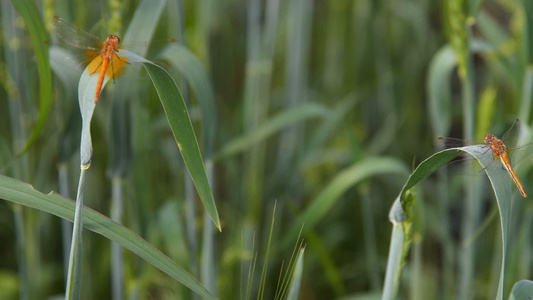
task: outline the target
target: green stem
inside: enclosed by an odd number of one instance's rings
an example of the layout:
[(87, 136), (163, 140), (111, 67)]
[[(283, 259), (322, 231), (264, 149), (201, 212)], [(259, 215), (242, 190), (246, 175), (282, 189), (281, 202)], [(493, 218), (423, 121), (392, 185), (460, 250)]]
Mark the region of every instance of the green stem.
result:
[[(113, 241), (111, 245), (112, 283), (112, 299), (119, 300), (124, 298), (124, 283), (123, 260), (123, 248), (117, 243)], [(122, 180), (118, 177), (114, 177), (112, 180), (112, 197), (111, 216), (112, 220), (122, 225), (123, 206), (122, 195)]]
[(83, 218), (83, 195), (85, 179), (85, 173), (89, 166), (82, 166), (80, 174), (77, 195), (76, 205), (75, 210), (73, 231), (68, 270), (67, 285), (65, 295), (65, 299), (80, 299), (81, 293), (81, 271), (82, 249), (82, 240)]

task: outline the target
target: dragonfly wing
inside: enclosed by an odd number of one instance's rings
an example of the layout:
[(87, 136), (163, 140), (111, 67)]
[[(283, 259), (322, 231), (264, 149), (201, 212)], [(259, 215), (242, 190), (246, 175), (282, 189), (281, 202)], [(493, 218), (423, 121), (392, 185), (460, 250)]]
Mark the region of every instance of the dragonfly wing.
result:
[(502, 140), (508, 148), (512, 148), (517, 146), (518, 139), (520, 135), (520, 131), (521, 127), (520, 120), (516, 119), (509, 129), (508, 129), (502, 137)]
[[(119, 78), (124, 72), (128, 63), (128, 58), (123, 56), (114, 55), (110, 62), (108, 64), (106, 68), (105, 75), (110, 78), (115, 79)], [(89, 63), (87, 67), (87, 71), (91, 74), (98, 74), (100, 73), (103, 61), (102, 55), (99, 55), (92, 59)]]
[(494, 155), (488, 146), (482, 144), (478, 145), (475, 145), (463, 147), (456, 147), (464, 152), (455, 159), (447, 164), (447, 169), (453, 172), (461, 175), (474, 176), (478, 176), (482, 174), (485, 168), (481, 165), (488, 166), (499, 166), (499, 161), (495, 159)]
[(54, 17), (52, 28), (61, 39), (68, 44), (72, 46), (77, 48), (93, 50), (97, 51), (101, 50), (103, 46), (103, 42), (99, 38), (84, 31), (72, 25), (66, 21), (58, 17)]
[(528, 157), (532, 157), (529, 155), (533, 153), (533, 143), (531, 143), (518, 147), (509, 149), (509, 154), (511, 162), (511, 164), (514, 168), (520, 162), (524, 159)]
[(92, 60), (91, 60), (87, 67), (87, 71), (91, 74), (94, 74), (99, 72), (101, 68), (103, 60), (101, 55), (98, 56), (97, 56)]
[(112, 58), (108, 67), (107, 66), (106, 75), (114, 79), (116, 79), (120, 77), (124, 72), (128, 63), (128, 58), (126, 57), (115, 54)]

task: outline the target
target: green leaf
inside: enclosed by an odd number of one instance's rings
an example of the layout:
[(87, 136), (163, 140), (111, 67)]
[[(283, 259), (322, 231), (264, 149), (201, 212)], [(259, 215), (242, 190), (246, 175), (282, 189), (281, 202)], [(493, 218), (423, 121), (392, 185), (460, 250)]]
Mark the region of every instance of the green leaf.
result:
[[(453, 111), (450, 106), (451, 100), (451, 84), (452, 74), (457, 66), (457, 58), (456, 53), (449, 44), (441, 48), (434, 56), (431, 61), (426, 89), (428, 93), (428, 110), (429, 110), (431, 126), (434, 132), (434, 136), (445, 136), (449, 131), (451, 124), (451, 119)], [(494, 51), (494, 47), (483, 40), (473, 39), (471, 45), (473, 53), (478, 53)]]
[(288, 300), (295, 300), (299, 299), (301, 285), (303, 273), (304, 261), (304, 256), (305, 248), (303, 248), (299, 250), (298, 255), (296, 260), (296, 264), (293, 271), (292, 278), (290, 285), (289, 290), (287, 297)]
[[(191, 289), (198, 294), (208, 299), (215, 299), (196, 279), (173, 261), (149, 243), (128, 228), (114, 222), (107, 217), (95, 211), (88, 207), (84, 207), (83, 212), (83, 223), (84, 227), (105, 237), (120, 244), (162, 271)], [(51, 193), (46, 195), (34, 189), (31, 185), (0, 174), (0, 198), (9, 201), (33, 208), (38, 210), (52, 214), (67, 220), (72, 221), (74, 216), (75, 202), (55, 193)]]
[(254, 131), (246, 135), (236, 138), (225, 145), (220, 152), (215, 157), (217, 160), (225, 158), (242, 152), (280, 130), (284, 127), (314, 117), (328, 117), (329, 110), (321, 105), (310, 103), (306, 103), (281, 112), (260, 126)]
[(450, 96), (451, 87), (450, 86), (450, 80), (452, 72), (455, 69), (457, 62), (455, 54), (451, 46), (448, 45), (443, 47), (435, 54), (430, 63), (428, 79), (426, 89), (428, 93), (428, 107), (430, 118), (431, 126), (434, 132), (434, 136), (442, 136), (446, 135), (450, 127), (451, 121)]
[(321, 193), (316, 196), (287, 233), (284, 246), (295, 240), (300, 230), (301, 225), (304, 224), (303, 234), (312, 229), (317, 222), (324, 217), (337, 201), (342, 194), (351, 187), (367, 178), (378, 175), (385, 174), (408, 174), (408, 171), (403, 163), (396, 159), (384, 157), (371, 157), (360, 161), (343, 171), (334, 178)]
[[(392, 234), (387, 263), (387, 267), (383, 291), (382, 299), (395, 299), (397, 295), (402, 267), (402, 262), (405, 256), (411, 240), (410, 236), (412, 220), (409, 216), (414, 203), (415, 194), (410, 192), (416, 185), (461, 153), (459, 149), (448, 149), (435, 154), (421, 163), (410, 176), (392, 206), (388, 217), (393, 224)], [(406, 196), (411, 194), (411, 198)]]
[(433, 155), (429, 158), (423, 161), (415, 170), (410, 176), (403, 188), (400, 194), (401, 197), (410, 189), (433, 173), (441, 167), (446, 164), (454, 158), (461, 154), (461, 150), (457, 149), (446, 149), (448, 150), (441, 151)]
[[(85, 166), (90, 165), (92, 153), (92, 143), (90, 126), (96, 103), (94, 102), (96, 88), (99, 77), (99, 74), (92, 74), (89, 72), (87, 67), (82, 74), (78, 86), (78, 94), (80, 110), (82, 118), (82, 126), (80, 150), (80, 156), (81, 166)], [(102, 90), (110, 78), (106, 75), (101, 88)]]
[(216, 105), (214, 93), (207, 71), (200, 61), (185, 47), (174, 43), (166, 48), (160, 53), (159, 57), (167, 61), (171, 67), (177, 69), (180, 73), (187, 81), (197, 98), (201, 110), (203, 133), (203, 145), (206, 156), (211, 158), (215, 133), (217, 124)]
[(509, 300), (515, 300), (532, 299), (533, 291), (533, 281), (527, 280), (521, 280), (516, 283), (513, 287)]
[(50, 62), (51, 67), (54, 74), (61, 82), (64, 87), (69, 88), (74, 88), (78, 82), (81, 75), (82, 70), (78, 66), (77, 62), (72, 59), (64, 59), (69, 56), (73, 55), (61, 47), (51, 46), (49, 50)]
[(509, 227), (511, 215), (512, 183), (509, 175), (502, 166), (500, 162), (496, 161), (490, 150), (487, 154), (487, 147), (482, 145), (478, 145), (474, 146), (471, 146), (459, 148), (476, 158), (483, 168), (488, 177), (496, 197), (500, 214), (501, 227), (502, 233), (502, 258), (499, 284), (496, 299), (503, 299), (505, 293), (504, 288), (505, 284), (505, 273), (507, 253), (507, 247), (509, 235)]
[[(402, 227), (395, 224), (392, 229), (392, 233), (388, 257), (387, 262), (387, 266), (384, 285), (383, 290), (382, 299), (396, 299), (402, 267), (401, 263), (404, 255), (403, 250), (404, 246), (406, 243), (406, 233)], [(396, 210), (399, 206), (395, 205)], [(399, 203), (395, 201), (394, 204)]]
[[(167, 0), (143, 0), (135, 10), (135, 13), (131, 21), (128, 26), (127, 32), (123, 35), (123, 42), (128, 43), (128, 41), (148, 41), (152, 36), (157, 24), (161, 19), (161, 14), (164, 10)], [(146, 55), (148, 48), (148, 44), (142, 49), (135, 49), (137, 54), (141, 56)]]
[(40, 105), (38, 118), (32, 133), (20, 155), (26, 152), (33, 144), (39, 135), (46, 121), (50, 111), (52, 103), (52, 88), (51, 73), (47, 41), (48, 37), (44, 24), (34, 1), (28, 0), (17, 0), (11, 1), (14, 7), (24, 20), (27, 26), (35, 53), (39, 75), (40, 91)]
[(82, 282), (82, 243), (83, 221), (83, 206), (85, 179), (87, 169), (82, 168), (80, 174), (75, 208), (73, 230), (71, 242), (70, 253), (68, 268), (67, 282), (66, 286), (65, 299), (80, 299)]
[(173, 79), (167, 71), (161, 67), (127, 50), (122, 50), (121, 55), (128, 57), (129, 62), (143, 62), (146, 70), (153, 83), (163, 107), (176, 141), (200, 198), (207, 212), (219, 230), (221, 230), (220, 220), (218, 214), (198, 144), (189, 116), (184, 100), (176, 84)]
[[(394, 225), (393, 230), (393, 237), (389, 254), (389, 258), (388, 267), (395, 268), (400, 265), (403, 249), (405, 248), (392, 245), (400, 240), (404, 243), (409, 241), (404, 237), (408, 234), (403, 226), (403, 222), (412, 222), (405, 211), (411, 207), (411, 203), (406, 200), (406, 194), (417, 184), (454, 158), (462, 152), (464, 152), (474, 157), (478, 161), (488, 177), (497, 200), (500, 215), (502, 234), (502, 247), (503, 245), (500, 279), (498, 290), (497, 299), (503, 299), (504, 291), (504, 287), (508, 232), (510, 220), (511, 190), (512, 182), (509, 175), (505, 171), (500, 162), (496, 160), (490, 151), (487, 152), (487, 146), (483, 145), (477, 145), (450, 149), (438, 152), (422, 162), (410, 176), (392, 207), (389, 216)], [(397, 287), (395, 282), (399, 281), (400, 272), (395, 269), (391, 270), (387, 269), (387, 274), (385, 285), (385, 290), (389, 291), (389, 287), (395, 287), (388, 295), (395, 299)], [(394, 236), (398, 236), (397, 240)]]
[[(58, 106), (64, 119), (61, 123), (61, 128), (57, 131), (61, 134), (58, 143), (59, 153), (58, 160), (61, 162), (67, 162), (78, 149), (80, 145), (81, 118), (78, 106), (75, 101), (68, 101), (62, 101)], [(51, 69), (64, 87), (62, 96), (63, 100), (75, 98), (77, 92), (76, 88), (82, 71), (77, 65), (74, 59), (66, 59), (70, 54), (62, 48), (52, 46), (49, 50)]]

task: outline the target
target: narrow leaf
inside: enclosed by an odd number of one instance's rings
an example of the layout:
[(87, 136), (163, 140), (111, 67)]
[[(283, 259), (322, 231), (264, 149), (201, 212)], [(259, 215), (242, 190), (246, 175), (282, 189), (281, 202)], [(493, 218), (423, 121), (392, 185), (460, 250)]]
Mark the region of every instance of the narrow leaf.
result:
[(185, 163), (188, 169), (200, 198), (207, 212), (219, 230), (221, 230), (220, 221), (203, 161), (196, 137), (188, 113), (185, 102), (176, 84), (173, 79), (167, 71), (158, 65), (151, 62), (127, 50), (122, 50), (120, 54), (128, 58), (130, 62), (142, 62), (155, 87), (173, 133)]
[(407, 174), (408, 172), (404, 164), (397, 160), (390, 158), (381, 158), (371, 157), (356, 163), (342, 172), (333, 179), (321, 193), (317, 195), (306, 209), (288, 232), (284, 241), (284, 245), (287, 245), (295, 240), (300, 230), (300, 228), (304, 223), (304, 234), (314, 226), (321, 218), (325, 216), (343, 193), (348, 189), (364, 179), (381, 174)]
[(52, 105), (52, 88), (51, 73), (47, 41), (48, 39), (44, 24), (34, 1), (28, 0), (17, 0), (11, 1), (14, 7), (24, 20), (31, 37), (33, 48), (35, 52), (39, 76), (40, 105), (38, 118), (32, 133), (20, 155), (24, 153), (30, 148), (37, 138), (43, 127), (46, 121)]
[[(198, 294), (208, 299), (215, 299), (196, 279), (173, 261), (130, 229), (116, 223), (109, 218), (99, 213), (88, 207), (83, 207), (83, 223), (84, 227), (105, 237), (120, 244), (162, 271), (191, 289)], [(31, 185), (0, 174), (0, 198), (45, 212), (52, 214), (72, 222), (75, 209), (75, 202), (55, 193), (51, 193), (46, 195), (34, 189)]]

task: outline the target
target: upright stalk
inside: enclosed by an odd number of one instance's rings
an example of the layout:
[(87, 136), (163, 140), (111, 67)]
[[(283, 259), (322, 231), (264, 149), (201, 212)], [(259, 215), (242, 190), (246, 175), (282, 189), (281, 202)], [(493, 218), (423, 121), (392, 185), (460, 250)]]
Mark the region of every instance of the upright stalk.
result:
[[(61, 219), (61, 225), (63, 249), (64, 280), (66, 284), (68, 273), (68, 265), (70, 253), (71, 238), (72, 228), (72, 224), (69, 220)], [(60, 194), (66, 197), (70, 197), (69, 179), (68, 174), (67, 163), (60, 163), (58, 167), (59, 189)]]
[[(261, 102), (262, 96), (260, 90), (260, 79), (259, 75), (261, 39), (260, 21), (261, 17), (261, 1), (257, 0), (247, 0), (246, 48), (245, 79), (243, 105), (243, 127), (246, 132), (253, 132), (265, 118), (266, 101)], [(243, 242), (243, 253), (248, 253), (253, 251), (253, 242), (248, 237), (258, 228), (262, 190), (261, 188), (262, 176), (264, 168), (262, 161), (265, 151), (264, 144), (260, 144), (253, 147), (244, 157), (245, 165), (244, 169), (243, 202), (246, 212), (244, 219), (243, 230), (245, 238)], [(253, 285), (253, 272), (246, 277), (243, 277), (242, 285), (246, 286), (246, 300), (249, 296)], [(251, 269), (253, 265), (251, 261), (243, 257), (242, 270)]]
[[(125, 298), (124, 287), (123, 255), (123, 251), (122, 246), (115, 242), (111, 242), (112, 282), (112, 299), (119, 300)], [(122, 223), (123, 208), (122, 191), (122, 181), (120, 177), (114, 177), (112, 180), (112, 196), (111, 215), (111, 219), (120, 224)]]
[[(24, 87), (28, 86), (26, 80), (27, 76), (22, 75), (23, 66), (22, 62), (25, 58), (21, 56), (25, 53), (21, 47), (21, 39), (24, 35), (21, 30), (16, 28), (15, 21), (18, 15), (15, 11), (10, 1), (1, 1), (1, 7), (2, 27), (4, 42), (4, 53), (5, 69), (1, 71), (6, 74), (6, 83), (5, 83), (8, 99), (8, 107), (9, 111), (13, 153), (18, 154), (25, 147), (26, 135), (24, 125), (24, 120), (27, 116), (23, 108), (26, 90)], [(16, 247), (18, 272), (20, 285), (19, 292), (19, 297), (23, 300), (32, 298), (37, 286), (35, 278), (39, 272), (28, 273), (28, 251), (29, 236), (26, 226), (28, 221), (24, 216), (24, 208), (16, 203), (13, 207), (14, 223), (16, 235)], [(13, 169), (13, 176), (24, 181), (28, 180), (28, 172), (27, 153), (18, 159)], [(38, 265), (32, 265), (32, 270), (38, 270)], [(36, 256), (31, 261), (38, 262)]]
[[(193, 275), (197, 276), (198, 272), (198, 235), (196, 223), (197, 217), (197, 209), (194, 184), (186, 168), (183, 169), (184, 177), (184, 183), (185, 189), (184, 193), (186, 205), (185, 223), (188, 245), (190, 256), (190, 263), (189, 267)], [(177, 42), (182, 45), (186, 45), (184, 22), (184, 2), (181, 0), (177, 0), (177, 13), (178, 17), (177, 24), (177, 32), (178, 30)], [(191, 111), (191, 105), (189, 88), (184, 78), (180, 76), (178, 84), (183, 97), (187, 105), (188, 110)], [(204, 226), (211, 221), (209, 217), (204, 218)], [(200, 9), (204, 14), (209, 12), (201, 9)], [(208, 22), (207, 18), (200, 21)], [(204, 5), (203, 8), (209, 7)], [(202, 281), (205, 287), (205, 282)], [(196, 298), (198, 296), (192, 296)]]
[[(463, 135), (465, 139), (472, 140), (474, 131), (474, 114), (475, 91), (474, 73), (471, 53), (469, 45), (465, 58), (465, 71), (461, 77), (463, 112)], [(466, 198), (463, 204), (464, 206), (463, 223), (461, 234), (461, 241), (467, 240), (473, 234), (479, 223), (480, 203), (479, 186), (480, 182), (479, 178), (467, 178), (465, 187), (466, 191)], [(459, 263), (458, 290), (458, 299), (470, 299), (472, 295), (471, 292), (471, 282), (473, 275), (475, 261), (474, 257), (475, 249), (475, 243), (461, 244)], [(470, 41), (472, 36), (471, 29), (467, 27), (468, 41)]]
[(72, 239), (69, 261), (67, 282), (65, 294), (65, 299), (80, 299), (81, 295), (81, 283), (82, 275), (81, 277), (82, 245), (83, 215), (83, 195), (85, 179), (85, 173), (91, 165), (89, 164), (85, 165), (82, 165), (81, 168), (78, 187), (76, 201)]
[[(267, 114), (268, 106), (268, 99), (265, 93), (269, 90), (264, 88), (262, 78), (263, 65), (261, 58), (261, 47), (262, 41), (261, 26), (262, 2), (258, 0), (248, 0), (246, 35), (246, 60), (244, 100), (244, 111), (243, 120), (245, 131), (250, 132), (254, 132), (265, 119)], [(262, 188), (264, 165), (265, 144), (260, 144), (253, 147), (247, 155), (245, 159), (245, 174), (246, 182), (245, 187), (247, 218), (248, 225), (255, 227), (259, 221), (260, 213), (260, 208), (263, 192)]]
[[(291, 0), (288, 4), (289, 6), (288, 11), (290, 22), (288, 22), (287, 27), (286, 55), (287, 59), (285, 74), (287, 90), (284, 103), (287, 109), (294, 107), (306, 101), (307, 81), (307, 59), (309, 52), (311, 20), (313, 1), (301, 0)], [(280, 139), (277, 156), (278, 156), (277, 165), (278, 173), (285, 174), (294, 166), (291, 162), (303, 144), (303, 125), (289, 127), (282, 132)]]

